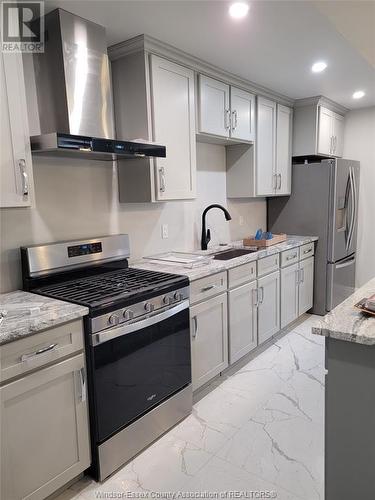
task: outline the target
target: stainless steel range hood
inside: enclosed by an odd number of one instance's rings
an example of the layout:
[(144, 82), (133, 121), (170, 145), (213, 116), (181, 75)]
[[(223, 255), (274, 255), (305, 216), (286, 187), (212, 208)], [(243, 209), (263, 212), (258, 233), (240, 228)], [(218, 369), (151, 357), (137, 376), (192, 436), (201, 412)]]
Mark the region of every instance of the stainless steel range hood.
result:
[(50, 154), (105, 160), (151, 156), (166, 157), (166, 147), (144, 141), (116, 140), (114, 132), (113, 107), (111, 82), (104, 27), (98, 25), (61, 9), (56, 9), (45, 16), (45, 53), (34, 54), (34, 61), (40, 128), (41, 135), (31, 137), (31, 147), (33, 154)]

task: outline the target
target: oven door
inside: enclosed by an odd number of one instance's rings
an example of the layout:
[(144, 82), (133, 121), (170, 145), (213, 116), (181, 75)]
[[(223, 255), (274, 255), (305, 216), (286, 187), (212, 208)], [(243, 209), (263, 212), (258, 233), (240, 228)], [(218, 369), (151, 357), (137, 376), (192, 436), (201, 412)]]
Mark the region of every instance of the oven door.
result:
[(97, 441), (102, 442), (121, 429), (191, 382), (191, 363), (189, 317), (189, 301), (186, 300), (176, 306), (134, 323), (103, 331), (92, 335), (92, 359), (94, 400)]

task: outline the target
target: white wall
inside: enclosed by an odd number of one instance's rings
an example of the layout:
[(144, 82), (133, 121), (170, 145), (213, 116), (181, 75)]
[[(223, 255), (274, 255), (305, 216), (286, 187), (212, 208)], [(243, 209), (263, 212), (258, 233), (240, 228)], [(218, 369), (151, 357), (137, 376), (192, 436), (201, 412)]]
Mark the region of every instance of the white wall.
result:
[[(211, 230), (213, 244), (241, 238), (252, 233), (259, 227), (266, 228), (266, 202), (262, 200), (226, 200), (225, 147), (197, 143), (197, 180), (198, 194), (196, 200), (151, 204), (119, 204), (118, 199), (116, 167), (108, 163), (79, 160), (34, 158), (34, 170), (36, 207), (29, 209), (1, 209), (0, 214), (1, 245), (0, 249), (1, 279), (0, 288), (2, 292), (13, 290), (22, 286), (19, 256), (19, 246), (24, 245), (89, 237), (123, 232), (130, 235), (132, 259), (170, 249), (187, 250), (198, 248), (200, 243), (201, 213), (204, 207), (214, 202), (227, 206), (234, 220), (226, 222), (221, 211), (213, 210), (208, 215), (208, 226)], [(169, 225), (169, 238), (162, 240), (160, 226), (164, 223)], [(244, 226), (239, 224), (240, 216), (244, 217)]]
[(357, 160), (361, 161), (360, 170), (359, 222), (358, 227), (356, 277), (356, 285), (361, 286), (374, 276), (375, 278), (375, 107), (350, 111), (346, 116), (344, 148), (344, 158)]

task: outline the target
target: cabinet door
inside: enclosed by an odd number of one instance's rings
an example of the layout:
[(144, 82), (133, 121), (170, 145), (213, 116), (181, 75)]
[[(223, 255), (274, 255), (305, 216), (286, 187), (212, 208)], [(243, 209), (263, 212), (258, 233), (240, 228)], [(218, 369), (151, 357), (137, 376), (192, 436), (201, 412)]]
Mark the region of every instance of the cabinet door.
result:
[(234, 363), (257, 346), (257, 331), (256, 296), (257, 285), (255, 281), (239, 287), (228, 292), (229, 338), (229, 363)]
[(31, 205), (33, 184), (31, 155), (30, 148), (27, 111), (22, 62), (22, 54), (8, 54), (0, 53), (0, 100), (1, 132), (0, 153), (0, 207), (22, 207)]
[(344, 143), (343, 145), (344, 135), (344, 117), (335, 113), (334, 112), (333, 119), (333, 155), (337, 157), (343, 157), (343, 151)]
[(230, 86), (214, 79), (199, 74), (199, 132), (217, 135), (223, 137), (229, 137), (230, 125)]
[(232, 87), (230, 88), (231, 104), (231, 137), (236, 139), (248, 141), (255, 141), (255, 96), (243, 90)]
[(275, 162), (276, 144), (276, 103), (262, 98), (258, 98), (257, 117), (256, 169), (256, 195), (272, 195), (275, 191), (275, 170), (276, 166)]
[(317, 153), (324, 155), (332, 155), (333, 135), (333, 112), (321, 106), (318, 109), (318, 136)]
[(297, 263), (281, 270), (280, 294), (281, 314), (281, 328), (283, 328), (296, 319), (299, 315), (298, 302), (298, 298), (299, 264)]
[(173, 63), (151, 54), (151, 86), (153, 130), (153, 137), (156, 142), (166, 145), (166, 158), (156, 158), (156, 199), (162, 200), (195, 198), (196, 194), (196, 152), (195, 129), (194, 78), (194, 71)]
[(291, 151), (292, 125), (292, 109), (288, 107), (280, 105), (277, 105), (277, 123), (276, 146), (276, 172), (277, 178), (275, 194), (285, 195), (286, 194), (290, 194), (291, 190), (291, 166), (292, 162)]
[(24, 499), (33, 500), (42, 500), (84, 471), (90, 465), (90, 455), (87, 408), (84, 378), (84, 354), (79, 355), (36, 372), (0, 388), (1, 422), (1, 498), (16, 500)]
[(258, 295), (259, 299), (258, 312), (258, 344), (262, 343), (278, 332), (280, 329), (280, 273), (277, 271), (258, 280)]
[(313, 304), (313, 290), (314, 268), (314, 257), (311, 257), (302, 261), (299, 263), (300, 271), (299, 296), (299, 316), (312, 308)]
[(192, 371), (193, 389), (195, 390), (217, 375), (228, 366), (228, 343), (227, 320), (227, 294), (225, 293), (196, 305), (190, 308), (190, 317), (192, 344)]

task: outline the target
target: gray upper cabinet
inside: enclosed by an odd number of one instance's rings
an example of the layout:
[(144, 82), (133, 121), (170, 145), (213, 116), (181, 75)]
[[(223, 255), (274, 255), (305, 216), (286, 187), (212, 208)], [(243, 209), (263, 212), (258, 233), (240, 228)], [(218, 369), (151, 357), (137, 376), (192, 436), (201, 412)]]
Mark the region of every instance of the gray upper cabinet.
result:
[(238, 140), (250, 142), (255, 140), (255, 95), (232, 86), (230, 87), (231, 110), (231, 137)]
[(277, 107), (276, 130), (276, 168), (275, 172), (276, 176), (275, 185), (275, 195), (287, 195), (291, 193), (291, 179), (292, 157), (292, 119), (293, 113), (291, 108), (278, 104)]
[(198, 75), (198, 133), (209, 136), (214, 136), (218, 138), (231, 139), (237, 142), (251, 142), (255, 140), (255, 96), (250, 93), (212, 78), (202, 75)]
[(322, 98), (313, 98), (311, 99), (304, 99), (297, 101), (294, 111), (293, 142), (293, 156), (312, 156), (343, 157), (343, 148), (345, 115), (346, 109), (332, 102)]
[(230, 86), (220, 81), (202, 75), (198, 76), (199, 99), (198, 104), (199, 132), (214, 135), (221, 137), (229, 137), (230, 133)]
[(157, 174), (156, 197), (159, 200), (195, 198), (196, 194), (196, 152), (195, 127), (194, 78), (194, 74), (192, 70), (176, 64), (151, 54), (150, 59), (152, 111), (153, 138), (155, 142), (166, 145), (167, 157), (154, 159)]
[(27, 207), (32, 204), (33, 188), (33, 182), (32, 163), (30, 147), (27, 110), (22, 58), (22, 54), (10, 54), (0, 53), (0, 107), (1, 122), (0, 161), (0, 207)]
[(276, 185), (276, 126), (277, 122), (276, 111), (276, 103), (267, 99), (262, 98), (258, 98), (257, 107), (257, 128), (256, 159), (256, 194), (264, 196), (273, 195)]
[(318, 143), (317, 148), (318, 154), (328, 156), (342, 157), (343, 153), (344, 118), (344, 117), (322, 106), (319, 106), (318, 113)]
[(293, 113), (291, 108), (262, 97), (257, 97), (256, 126), (256, 140), (255, 145), (245, 144), (231, 145), (226, 148), (227, 170), (227, 197), (232, 198), (246, 198), (260, 196), (271, 196), (288, 195), (291, 191), (291, 181), (292, 119)]
[(116, 134), (119, 139), (142, 139), (151, 140), (167, 146), (167, 157), (154, 159), (134, 159), (118, 161), (120, 202), (150, 202), (178, 199), (190, 199), (196, 197), (196, 182), (195, 99), (194, 72), (188, 68), (144, 51), (112, 51), (109, 47), (109, 55), (111, 59), (113, 82)]

